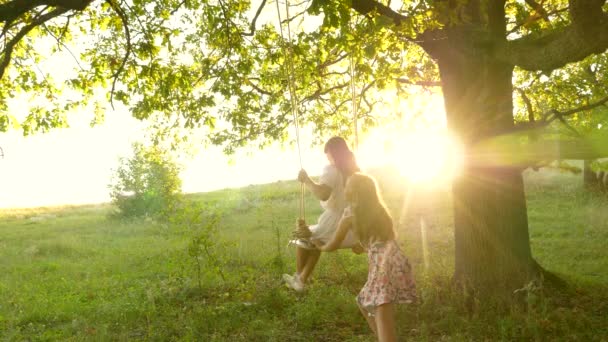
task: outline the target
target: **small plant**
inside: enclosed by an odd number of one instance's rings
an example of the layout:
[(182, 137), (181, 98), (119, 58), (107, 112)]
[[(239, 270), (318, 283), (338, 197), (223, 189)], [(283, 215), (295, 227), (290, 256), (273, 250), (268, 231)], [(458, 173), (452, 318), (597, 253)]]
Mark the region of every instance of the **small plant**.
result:
[(171, 214), (167, 219), (172, 230), (184, 234), (188, 236), (189, 242), (187, 246), (187, 254), (193, 261), (199, 288), (202, 289), (202, 280), (204, 269), (203, 264), (206, 264), (207, 269), (217, 273), (225, 282), (226, 278), (222, 270), (222, 262), (218, 256), (217, 249), (221, 244), (218, 238), (218, 233), (220, 218), (219, 212), (209, 206), (199, 202), (190, 201), (186, 200), (177, 205)]
[(276, 253), (272, 260), (272, 264), (279, 273), (284, 273), (285, 265), (282, 252), (283, 246), (283, 241), (281, 237), (281, 229), (279, 225), (275, 221), (274, 215), (272, 215), (270, 219), (271, 229), (273, 230), (276, 241)]
[(121, 157), (119, 166), (113, 176), (113, 182), (109, 185), (112, 202), (118, 210), (115, 215), (122, 218), (143, 217), (158, 217), (171, 211), (181, 195), (181, 181), (179, 177), (180, 168), (173, 160), (169, 152), (157, 146), (145, 146), (140, 143), (133, 143), (133, 156), (127, 159)]

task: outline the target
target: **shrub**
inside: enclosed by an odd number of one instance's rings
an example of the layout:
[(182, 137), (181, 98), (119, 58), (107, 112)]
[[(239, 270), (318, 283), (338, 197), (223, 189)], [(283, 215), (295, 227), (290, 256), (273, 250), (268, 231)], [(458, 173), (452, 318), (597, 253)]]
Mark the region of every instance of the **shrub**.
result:
[(118, 167), (114, 172), (112, 182), (109, 186), (112, 202), (118, 210), (115, 215), (122, 218), (145, 217), (159, 217), (171, 210), (181, 195), (181, 180), (179, 176), (180, 168), (171, 156), (169, 152), (156, 146), (145, 146), (141, 143), (133, 143), (133, 156), (129, 158), (121, 158)]

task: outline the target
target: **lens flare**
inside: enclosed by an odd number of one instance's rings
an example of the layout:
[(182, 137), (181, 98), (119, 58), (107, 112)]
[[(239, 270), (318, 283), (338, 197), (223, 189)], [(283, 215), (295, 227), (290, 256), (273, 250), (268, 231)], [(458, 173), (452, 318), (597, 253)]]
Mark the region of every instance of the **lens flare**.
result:
[(392, 132), (391, 130), (379, 128), (369, 134), (360, 147), (358, 152), (360, 164), (365, 168), (386, 167), (395, 167), (401, 175), (411, 182), (416, 183), (441, 183), (449, 181), (457, 175), (462, 166), (462, 151), (458, 142), (444, 131), (435, 131), (427, 130)]

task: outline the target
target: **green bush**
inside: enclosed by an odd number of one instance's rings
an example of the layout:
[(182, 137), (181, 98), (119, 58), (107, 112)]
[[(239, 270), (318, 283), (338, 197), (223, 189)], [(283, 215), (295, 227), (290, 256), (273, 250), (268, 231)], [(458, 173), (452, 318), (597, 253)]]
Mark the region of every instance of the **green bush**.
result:
[(179, 176), (180, 169), (169, 152), (156, 146), (145, 146), (140, 143), (133, 143), (133, 156), (129, 158), (120, 158), (119, 166), (114, 172), (112, 182), (109, 186), (111, 199), (117, 210), (114, 214), (120, 218), (146, 217), (161, 217), (172, 209), (181, 196), (181, 180)]

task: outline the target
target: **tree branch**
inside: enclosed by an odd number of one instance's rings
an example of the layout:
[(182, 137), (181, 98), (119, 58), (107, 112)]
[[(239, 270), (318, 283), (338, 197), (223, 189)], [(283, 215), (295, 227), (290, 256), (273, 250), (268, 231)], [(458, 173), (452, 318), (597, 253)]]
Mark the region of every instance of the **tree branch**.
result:
[(244, 33), (241, 34), (244, 36), (253, 36), (256, 30), (256, 22), (266, 4), (266, 0), (262, 0), (262, 1), (256, 12), (254, 17), (251, 22), (250, 27), (250, 32)]
[(571, 115), (580, 112), (590, 110), (599, 106), (603, 105), (608, 102), (608, 96), (605, 97), (597, 101), (590, 104), (569, 110), (564, 112), (560, 112), (556, 110), (553, 110), (549, 113), (554, 115), (554, 117), (545, 121), (551, 122), (562, 117)]
[(536, 34), (523, 37), (515, 40), (496, 43), (494, 47), (494, 57), (498, 59), (526, 70), (537, 70), (550, 71), (561, 67), (568, 63), (579, 61), (590, 55), (604, 52), (608, 47), (608, 15), (601, 10), (605, 0), (569, 0), (569, 10), (572, 21), (570, 25), (551, 30), (540, 36)]
[(6, 43), (2, 52), (3, 57), (0, 63), (0, 78), (2, 78), (10, 62), (14, 48), (32, 29), (43, 24), (51, 19), (59, 16), (71, 10), (78, 11), (84, 10), (93, 0), (14, 0), (0, 4), (0, 21), (4, 23), (2, 35), (5, 35), (11, 24), (19, 17), (39, 6), (56, 7), (55, 9), (34, 19), (28, 24), (22, 27), (12, 39)]
[(54, 34), (45, 24), (42, 25), (48, 34), (52, 36), (56, 41), (59, 49), (61, 50), (62, 47), (66, 49), (67, 51), (72, 57), (78, 66), (81, 70), (85, 70), (84, 69), (81, 65), (78, 59), (73, 53), (67, 45), (61, 40), (65, 34), (67, 32), (70, 21), (70, 17), (68, 15), (67, 20), (61, 35), (59, 37)]
[(424, 48), (426, 44), (434, 44), (435, 40), (443, 38), (443, 30), (429, 30), (422, 32), (415, 38), (403, 34), (399, 32), (399, 26), (410, 19), (410, 18), (395, 11), (386, 5), (374, 0), (352, 0), (351, 8), (363, 16), (368, 16), (372, 13), (376, 13), (391, 20), (392, 22), (397, 28), (396, 32), (405, 40), (414, 42), (420, 45)]
[(398, 79), (394, 79), (399, 83), (427, 87), (432, 87), (441, 86), (441, 82), (439, 81), (411, 81), (410, 79), (404, 78), (396, 78)]
[(274, 95), (275, 94), (271, 92), (263, 89), (258, 85), (256, 85), (253, 81), (252, 83), (253, 78), (250, 78), (246, 80), (246, 84), (250, 86), (255, 90), (262, 94), (270, 96)]
[(106, 0), (110, 7), (115, 11), (122, 21), (125, 34), (126, 42), (126, 51), (124, 56), (119, 67), (113, 75), (112, 74), (113, 79), (112, 86), (110, 94), (110, 104), (114, 110), (113, 97), (117, 80), (119, 76), (122, 72), (130, 55), (132, 50), (131, 39), (128, 20), (122, 8), (112, 0)]
[(185, 4), (186, 0), (184, 0), (176, 6), (173, 10), (171, 10), (170, 14), (173, 15)]
[(394, 11), (389, 7), (379, 2), (372, 0), (352, 0), (352, 8), (356, 11), (363, 15), (366, 15), (375, 12), (392, 20), (396, 26), (400, 25), (402, 21), (405, 21), (409, 18)]
[(300, 101), (302, 103), (314, 100), (334, 90), (340, 89), (345, 87), (349, 85), (348, 83), (342, 83), (344, 84), (339, 84), (329, 88), (323, 89), (323, 90), (319, 88), (312, 94), (305, 97)]
[(564, 117), (569, 116), (584, 111), (590, 110), (600, 106), (606, 105), (608, 102), (608, 96), (603, 98), (587, 105), (575, 108), (562, 112), (555, 109), (545, 112), (541, 116), (541, 120), (531, 120), (527, 122), (518, 123), (512, 127), (496, 132), (495, 136), (506, 134), (512, 134), (525, 131), (540, 129), (546, 127), (551, 123), (557, 119), (568, 126), (568, 124), (564, 122)]
[[(326, 68), (339, 62), (349, 56), (349, 54), (345, 53), (344, 53), (337, 56), (336, 59), (332, 60), (329, 59), (318, 65), (316, 68), (319, 70)], [(334, 51), (330, 52), (333, 53)]]
[(533, 108), (531, 101), (527, 95), (522, 89), (518, 88), (515, 89), (520, 93), (520, 94), (523, 100), (527, 110), (528, 114), (528, 120), (530, 123), (534, 123), (535, 119), (534, 115)]
[(14, 0), (0, 4), (0, 21), (7, 23), (10, 23), (20, 16), (37, 7), (42, 6), (50, 6), (72, 10), (80, 11), (85, 9), (93, 0)]
[(0, 21), (4, 22), (8, 24), (23, 14), (39, 6), (46, 5), (46, 1), (42, 0), (14, 0), (6, 3), (0, 4)]
[(533, 8), (536, 13), (546, 21), (548, 22), (549, 21), (549, 17), (548, 14), (543, 7), (542, 4), (537, 3), (535, 0), (525, 0), (526, 3), (532, 8)]
[(573, 132), (576, 137), (582, 137), (582, 135), (573, 127), (566, 121), (562, 115), (557, 116), (558, 120), (572, 132)]
[(13, 50), (16, 44), (20, 42), (22, 38), (34, 28), (70, 10), (66, 8), (57, 8), (52, 11), (40, 16), (24, 27), (6, 44), (3, 52), (4, 56), (0, 62), (0, 80), (3, 76), (10, 62)]
[[(512, 29), (508, 31), (508, 35), (513, 33), (520, 29), (523, 26), (528, 25), (541, 19), (544, 19), (544, 17), (536, 16), (531, 16), (533, 17), (529, 18), (525, 21), (515, 25)], [(557, 15), (563, 12), (567, 12), (569, 10), (567, 6), (564, 8), (556, 9), (556, 10), (549, 12), (546, 13), (547, 17), (551, 17), (552, 16)]]

